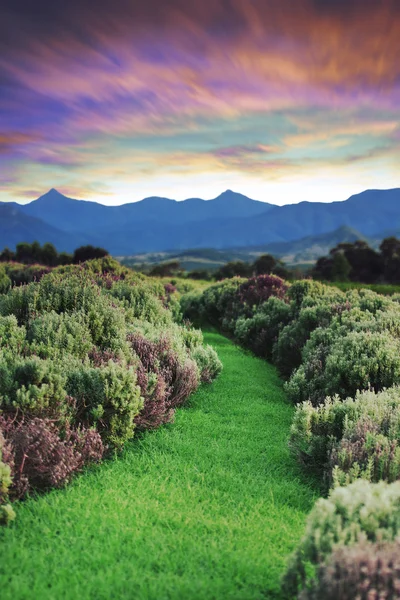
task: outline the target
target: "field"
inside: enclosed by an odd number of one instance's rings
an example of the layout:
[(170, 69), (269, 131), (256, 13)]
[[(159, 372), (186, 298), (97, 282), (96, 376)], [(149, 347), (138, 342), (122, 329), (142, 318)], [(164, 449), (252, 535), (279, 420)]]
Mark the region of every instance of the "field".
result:
[(397, 588), (400, 520), (400, 297), (353, 286), (334, 287), (310, 280), (288, 282), (275, 275), (225, 279), (217, 283), (144, 276), (106, 257), (78, 265), (60, 266), (21, 287), (3, 272), (0, 299), (0, 522), (7, 526), (0, 529), (0, 587), (3, 599), (47, 598), (232, 599), (283, 598), (287, 600), (354, 599), (366, 587), (386, 594)]
[(400, 285), (388, 284), (364, 284), (356, 282), (323, 282), (327, 285), (336, 287), (345, 292), (349, 290), (357, 290), (368, 289), (378, 294), (387, 295), (400, 294)]
[(262, 251), (242, 249), (230, 249), (226, 250), (210, 249), (195, 249), (178, 252), (177, 251), (165, 252), (147, 253), (124, 257), (118, 257), (122, 264), (134, 268), (140, 267), (145, 269), (149, 269), (156, 264), (173, 261), (178, 261), (185, 271), (200, 270), (205, 270), (214, 271), (230, 261), (235, 260), (240, 260), (246, 262), (251, 262), (261, 254)]
[(288, 449), (287, 442), (293, 409), (286, 401), (281, 382), (274, 368), (240, 349), (219, 334), (211, 332), (205, 338), (218, 352), (224, 366), (222, 376), (209, 387), (203, 387), (193, 396), (189, 407), (178, 410), (175, 422), (155, 432), (147, 433), (127, 447), (123, 455), (79, 477), (69, 488), (28, 500), (19, 506), (16, 524), (0, 533), (0, 585), (2, 599), (53, 598), (87, 598), (188, 599), (233, 598), (238, 599), (279, 598), (279, 581), (290, 553), (302, 535), (306, 515), (317, 495), (317, 489), (302, 476)]
[[(275, 250), (274, 246), (260, 246), (256, 247), (224, 249), (225, 250), (211, 249), (196, 249), (179, 252), (167, 252), (147, 253), (123, 257), (117, 257), (120, 262), (126, 266), (145, 271), (149, 271), (154, 265), (162, 263), (167, 263), (171, 261), (178, 261), (183, 269), (188, 272), (195, 270), (206, 270), (211, 272), (215, 271), (227, 263), (233, 261), (242, 261), (246, 263), (252, 263), (263, 254), (269, 253), (273, 253), (276, 258), (282, 258), (288, 266), (293, 266), (304, 271), (309, 270), (314, 263), (319, 254), (304, 258), (302, 254), (297, 257), (292, 253), (287, 254)], [(287, 244), (281, 244), (283, 247)]]

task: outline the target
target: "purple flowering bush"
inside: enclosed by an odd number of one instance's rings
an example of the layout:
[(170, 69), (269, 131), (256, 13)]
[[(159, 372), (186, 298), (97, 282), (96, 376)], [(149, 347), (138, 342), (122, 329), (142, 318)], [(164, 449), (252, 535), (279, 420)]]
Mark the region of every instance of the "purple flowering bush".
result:
[(250, 307), (258, 306), (266, 301), (271, 297), (275, 297), (280, 299), (284, 299), (288, 288), (287, 284), (279, 277), (272, 275), (260, 275), (249, 279), (239, 287), (238, 294), (240, 302)]

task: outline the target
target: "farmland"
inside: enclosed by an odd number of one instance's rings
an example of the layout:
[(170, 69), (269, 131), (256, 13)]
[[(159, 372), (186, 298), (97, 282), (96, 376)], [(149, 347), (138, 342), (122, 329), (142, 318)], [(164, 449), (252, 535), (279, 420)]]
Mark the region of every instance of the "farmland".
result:
[[(367, 289), (344, 290), (308, 280), (289, 283), (274, 275), (227, 279), (217, 283), (174, 282), (140, 276), (107, 257), (85, 263), (54, 268), (27, 285), (10, 287), (5, 276), (0, 303), (0, 341), (2, 357), (0, 436), (1, 517), (4, 524), (0, 534), (1, 552), (0, 581), (4, 598), (53, 597), (122, 598), (297, 598), (343, 597), (352, 598), (364, 584), (363, 565), (368, 560), (371, 585), (385, 593), (397, 586), (395, 561), (400, 523), (400, 306), (397, 295), (384, 296)], [(331, 574), (344, 568), (341, 582)], [(383, 575), (378, 565), (388, 564)]]

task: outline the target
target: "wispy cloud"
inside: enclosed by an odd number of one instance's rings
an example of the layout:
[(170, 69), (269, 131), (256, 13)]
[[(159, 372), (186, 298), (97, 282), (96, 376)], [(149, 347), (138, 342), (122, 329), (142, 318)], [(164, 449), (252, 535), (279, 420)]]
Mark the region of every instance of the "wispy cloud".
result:
[[(244, 185), (268, 186), (271, 181), (282, 181), (318, 177), (319, 170), (353, 164), (355, 184), (363, 188), (363, 179), (354, 164), (385, 160), (391, 181), (396, 181), (395, 162), (399, 155), (400, 101), (400, 5), (396, 0), (234, 0), (182, 0), (134, 2), (98, 0), (94, 11), (92, 0), (70, 0), (64, 3), (42, 0), (38, 6), (27, 0), (3, 0), (0, 10), (0, 172), (3, 183), (0, 188), (3, 199), (18, 197), (28, 185), (27, 192), (59, 185), (76, 193), (117, 201), (131, 185), (133, 198), (138, 198), (136, 189), (151, 194), (164, 176), (165, 194), (179, 187), (190, 195), (195, 177), (208, 178), (216, 186), (229, 178)], [(385, 187), (381, 163), (376, 163), (376, 186)], [(171, 186), (173, 178), (180, 177), (183, 182)], [(333, 174), (331, 183), (342, 189)], [(36, 182), (34, 188), (27, 180), (28, 176)]]

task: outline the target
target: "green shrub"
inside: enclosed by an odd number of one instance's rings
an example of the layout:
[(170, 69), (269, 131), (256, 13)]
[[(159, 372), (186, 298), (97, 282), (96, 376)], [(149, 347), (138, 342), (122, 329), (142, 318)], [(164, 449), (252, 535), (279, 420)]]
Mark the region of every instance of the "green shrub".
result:
[(29, 321), (30, 302), (32, 298), (33, 287), (27, 286), (22, 286), (18, 287), (15, 287), (6, 294), (4, 295), (0, 295), (0, 315), (5, 316), (13, 316), (16, 318), (19, 325), (25, 324)]
[(348, 483), (360, 477), (374, 481), (384, 480), (393, 481), (400, 478), (399, 450), (400, 434), (400, 388), (394, 387), (378, 393), (372, 391), (358, 392), (354, 398), (348, 398), (343, 401), (338, 397), (328, 398), (322, 403), (314, 408), (310, 402), (305, 402), (297, 406), (291, 429), (290, 446), (299, 460), (308, 467), (323, 473), (329, 483), (334, 479), (338, 483)]
[(120, 447), (134, 435), (134, 420), (143, 406), (143, 402), (137, 382), (136, 372), (132, 367), (128, 367), (110, 361), (107, 365), (100, 369), (84, 365), (69, 373), (66, 387), (69, 395), (76, 401), (76, 410), (81, 421), (85, 424), (95, 426), (107, 443)]
[(17, 286), (30, 283), (35, 281), (39, 281), (43, 276), (51, 272), (53, 268), (37, 264), (30, 265), (26, 265), (18, 263), (8, 263), (5, 267), (7, 274), (10, 279), (11, 285)]
[(118, 261), (107, 255), (107, 256), (100, 258), (89, 260), (79, 264), (71, 264), (59, 266), (54, 269), (54, 272), (68, 277), (72, 275), (79, 275), (83, 273), (93, 276), (101, 276), (110, 274), (119, 277), (134, 277), (138, 279), (145, 278), (140, 274), (134, 273), (129, 269), (120, 264)]
[(323, 303), (305, 307), (301, 310), (297, 318), (285, 326), (280, 333), (279, 337), (274, 348), (273, 357), (274, 361), (283, 376), (289, 377), (293, 370), (300, 366), (302, 359), (302, 351), (312, 332), (318, 327), (328, 327), (333, 315), (332, 305)]
[(202, 303), (202, 311), (209, 322), (228, 331), (234, 331), (236, 320), (245, 310), (239, 299), (239, 288), (246, 280), (236, 276), (235, 278), (226, 280), (208, 288), (203, 292)]
[(26, 346), (26, 331), (24, 327), (19, 327), (16, 317), (12, 315), (5, 317), (0, 316), (0, 349), (6, 350), (14, 354), (25, 351)]
[(327, 296), (331, 298), (340, 298), (344, 296), (340, 291), (316, 281), (310, 280), (302, 280), (292, 283), (288, 291), (289, 300), (293, 302), (296, 309), (300, 310), (306, 298), (315, 301), (320, 302), (323, 297)]
[(65, 404), (66, 394), (65, 386), (66, 379), (62, 366), (51, 361), (43, 360), (36, 356), (26, 357), (4, 355), (0, 363), (0, 408), (6, 412), (14, 412), (23, 411), (39, 416), (55, 416), (59, 418), (68, 411)]
[(176, 336), (178, 336), (184, 345), (189, 351), (189, 352), (197, 348), (203, 344), (204, 340), (202, 331), (198, 329), (194, 329), (190, 327), (183, 327), (173, 324), (169, 329), (174, 331)]
[[(358, 330), (380, 331), (384, 329), (398, 336), (399, 332), (400, 313), (394, 303), (389, 299), (367, 290), (354, 291), (345, 295), (334, 288), (330, 288), (317, 282), (304, 281), (295, 283), (289, 288), (288, 297), (293, 300), (292, 308), (295, 318), (281, 332), (274, 350), (273, 360), (283, 375), (287, 377), (302, 364), (310, 360), (301, 354), (313, 331), (320, 327), (334, 327), (336, 337), (343, 335), (345, 331)], [(356, 325), (360, 321), (365, 321), (364, 325)]]
[(197, 326), (201, 325), (207, 318), (205, 314), (205, 310), (203, 306), (203, 293), (199, 291), (194, 290), (184, 294), (180, 299), (181, 309), (184, 318), (188, 320)]
[(281, 299), (271, 297), (264, 303), (260, 305), (251, 317), (239, 317), (236, 322), (234, 334), (239, 343), (253, 351), (257, 355), (269, 359), (271, 358), (273, 349), (281, 335), (282, 329), (288, 324), (292, 317), (291, 307)]
[[(82, 265), (84, 270), (92, 274), (111, 274), (119, 276), (129, 276), (133, 272), (126, 268), (122, 266), (118, 261), (108, 255), (101, 258), (98, 258), (86, 261)], [(140, 276), (137, 278), (141, 278)]]
[[(167, 324), (172, 322), (172, 315), (163, 304), (162, 300), (154, 294), (154, 287), (143, 285), (133, 285), (123, 281), (115, 283), (109, 292), (111, 296), (120, 300), (127, 313), (127, 320), (133, 320), (137, 319), (158, 325)], [(162, 296), (164, 292), (163, 285), (160, 290)]]
[[(119, 350), (126, 351), (125, 311), (118, 302), (105, 294), (93, 281), (89, 280), (85, 274), (68, 277), (52, 274), (45, 277), (38, 283), (13, 289), (0, 300), (0, 313), (4, 315), (15, 315), (19, 323), (27, 325), (38, 317), (52, 313), (65, 315), (64, 336), (65, 341), (67, 322), (72, 313), (80, 313), (77, 317), (71, 318), (75, 323), (75, 328), (78, 328), (77, 321), (81, 324), (81, 336), (87, 335), (83, 330), (88, 328), (92, 340), (95, 345), (103, 349)], [(46, 315), (47, 331), (49, 331), (50, 324)], [(35, 332), (40, 326), (31, 325)], [(90, 341), (84, 341), (86, 346)], [(55, 324), (56, 317), (52, 317)], [(42, 335), (46, 336), (44, 331)]]
[(199, 345), (193, 349), (190, 355), (198, 367), (201, 381), (204, 382), (209, 383), (215, 379), (222, 371), (222, 364), (218, 357), (218, 356), (214, 349), (209, 345)]
[(285, 386), (290, 399), (296, 403), (310, 399), (313, 404), (318, 404), (327, 396), (338, 395), (342, 398), (349, 396), (354, 396), (357, 391), (371, 388), (378, 391), (400, 382), (400, 340), (385, 332), (380, 333), (367, 331), (352, 331), (342, 336), (337, 336), (334, 329), (320, 330), (315, 331), (303, 352), (303, 363), (293, 374), (290, 380)]
[(0, 430), (0, 525), (7, 524), (15, 518), (15, 513), (8, 501), (9, 489), (12, 483), (11, 470), (9, 462), (11, 455), (11, 450), (8, 446)]
[(353, 396), (359, 390), (370, 388), (378, 391), (391, 386), (400, 381), (400, 341), (386, 332), (378, 333), (363, 332), (350, 332), (344, 339), (338, 339), (333, 345), (326, 362), (325, 376), (326, 384), (325, 390), (327, 395), (332, 395), (335, 391), (340, 397)]
[(371, 419), (367, 418), (359, 421), (352, 428), (348, 428), (339, 444), (332, 449), (330, 464), (331, 470), (333, 466), (332, 478), (336, 484), (345, 485), (359, 478), (375, 481), (383, 480), (391, 482), (400, 478), (400, 447), (397, 439), (391, 439), (380, 431), (380, 426)]
[(125, 313), (122, 307), (115, 303), (112, 303), (107, 296), (100, 296), (87, 307), (85, 313), (85, 321), (89, 329), (92, 340), (95, 345), (102, 350), (110, 350), (114, 352), (121, 352), (126, 355), (128, 348), (126, 342), (126, 338), (127, 332), (126, 328)]
[(310, 401), (304, 402), (297, 406), (291, 427), (289, 446), (299, 461), (308, 468), (327, 474), (329, 469), (328, 465), (331, 448), (342, 439), (346, 420), (351, 413), (355, 414), (354, 402), (351, 398), (343, 402), (337, 397), (327, 399), (315, 408)]
[(4, 265), (0, 265), (0, 294), (3, 294), (7, 292), (10, 288), (12, 284), (11, 280), (8, 275), (7, 273)]
[(95, 299), (100, 296), (101, 290), (96, 284), (83, 274), (67, 277), (53, 272), (43, 277), (40, 282), (34, 283), (14, 288), (0, 298), (0, 314), (6, 316), (12, 314), (16, 316), (19, 324), (27, 324), (30, 319), (46, 312), (67, 313), (77, 310), (85, 310), (94, 303)]
[(308, 517), (305, 534), (291, 559), (283, 581), (284, 589), (289, 597), (293, 597), (302, 589), (309, 587), (315, 575), (315, 568), (324, 563), (338, 546), (353, 546), (358, 543), (394, 541), (400, 532), (400, 482), (389, 484), (382, 482), (373, 485), (362, 479), (346, 487), (339, 487), (333, 490), (328, 499), (319, 499)]
[(87, 323), (85, 316), (82, 312), (70, 314), (62, 313), (58, 314), (53, 311), (46, 313), (31, 321), (29, 325), (27, 336), (32, 351), (42, 358), (59, 358), (66, 354), (72, 355), (82, 359), (86, 356), (93, 346), (92, 336)]
[(346, 293), (346, 298), (352, 306), (358, 306), (363, 312), (367, 311), (373, 314), (379, 311), (384, 311), (394, 306), (391, 298), (374, 292), (368, 289), (360, 289), (358, 290), (352, 290)]
[(85, 310), (90, 307), (101, 294), (99, 287), (82, 274), (77, 276), (63, 277), (55, 273), (46, 276), (37, 284), (31, 284), (27, 286), (30, 309), (35, 315), (40, 313), (54, 311), (58, 313), (71, 312), (77, 310)]
[(400, 285), (390, 284), (369, 284), (356, 282), (350, 281), (352, 282), (325, 282), (326, 285), (332, 286), (336, 287), (345, 292), (352, 290), (370, 290), (378, 294), (388, 296), (393, 296), (400, 292)]

